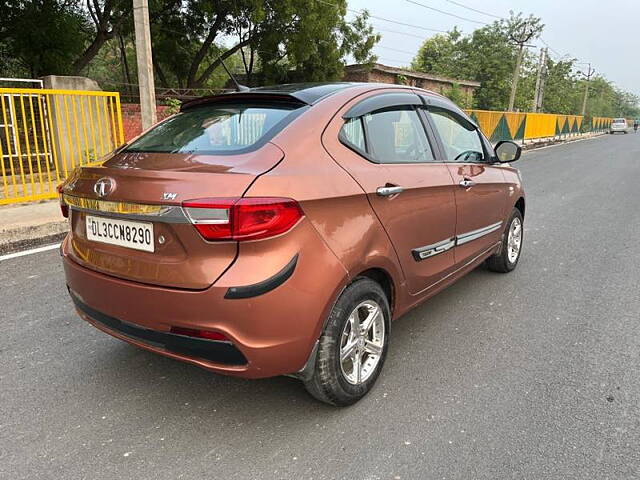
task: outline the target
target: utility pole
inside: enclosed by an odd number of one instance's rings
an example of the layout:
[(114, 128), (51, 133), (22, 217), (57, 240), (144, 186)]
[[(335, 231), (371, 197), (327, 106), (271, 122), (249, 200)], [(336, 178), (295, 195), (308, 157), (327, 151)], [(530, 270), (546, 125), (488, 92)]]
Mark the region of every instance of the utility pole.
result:
[(542, 30), (543, 26), (538, 18), (531, 16), (527, 18), (523, 18), (519, 15), (514, 17), (513, 14), (509, 22), (509, 40), (514, 44), (518, 46), (518, 52), (514, 69), (510, 96), (508, 110), (513, 111), (514, 107), (521, 66), (525, 51), (525, 47), (531, 47), (526, 43), (538, 36)]
[(591, 65), (592, 64), (588, 63), (588, 68), (586, 72), (580, 72), (585, 76), (586, 80), (585, 85), (585, 90), (582, 109), (582, 116), (585, 116), (586, 112), (587, 103), (589, 90), (589, 83), (591, 78), (595, 72), (595, 69), (592, 69)]
[(515, 98), (519, 79), (520, 69), (524, 52), (524, 44), (519, 44), (519, 49), (513, 74), (512, 85), (509, 102), (508, 111), (514, 111)]
[(157, 122), (155, 92), (151, 43), (149, 17), (148, 0), (133, 0), (133, 4), (135, 35), (136, 54), (138, 71), (138, 80), (140, 97), (142, 128), (145, 130)]
[(543, 109), (544, 90), (546, 85), (547, 75), (548, 72), (546, 59), (548, 55), (548, 49), (545, 48), (545, 61), (543, 67), (541, 81), (540, 88), (538, 96), (538, 100), (537, 111), (542, 111)]
[(537, 74), (534, 97), (532, 106), (532, 110), (535, 114), (540, 108), (542, 103), (542, 95), (543, 71), (545, 69), (546, 57), (546, 51), (544, 47), (540, 51), (540, 55)]

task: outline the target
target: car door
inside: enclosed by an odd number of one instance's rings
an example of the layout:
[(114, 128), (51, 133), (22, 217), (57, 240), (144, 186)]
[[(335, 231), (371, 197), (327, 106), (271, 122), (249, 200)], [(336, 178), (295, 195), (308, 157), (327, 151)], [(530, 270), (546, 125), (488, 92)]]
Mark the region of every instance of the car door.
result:
[(416, 294), (440, 280), (454, 269), (453, 249), (455, 230), (455, 210), (454, 185), (446, 164), (436, 160), (435, 147), (428, 139), (426, 122), (421, 113), (422, 103), (417, 95), (408, 93), (396, 94), (378, 94), (355, 105), (339, 120), (345, 122), (340, 131), (341, 150), (335, 156), (341, 164), (364, 189), (371, 205), (393, 244), (406, 280), (409, 293)]
[(466, 264), (492, 247), (500, 240), (504, 227), (507, 187), (502, 169), (499, 165), (492, 164), (492, 154), (490, 144), (486, 145), (477, 127), (470, 122), (462, 112), (447, 108), (443, 105), (431, 105), (428, 109), (428, 116), (439, 138), (450, 173), (456, 186), (455, 195), (457, 210), (455, 260), (458, 266)]

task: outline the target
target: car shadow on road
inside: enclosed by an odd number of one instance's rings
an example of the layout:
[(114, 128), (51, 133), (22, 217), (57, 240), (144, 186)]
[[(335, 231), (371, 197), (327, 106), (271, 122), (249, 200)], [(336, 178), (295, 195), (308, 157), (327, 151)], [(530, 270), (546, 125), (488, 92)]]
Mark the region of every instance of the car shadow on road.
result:
[[(83, 374), (95, 380), (89, 388), (98, 390), (92, 393), (103, 398), (111, 398), (113, 402), (125, 404), (129, 422), (145, 422), (144, 418), (138, 418), (138, 411), (161, 415), (167, 421), (181, 421), (185, 415), (194, 416), (201, 422), (219, 423), (221, 412), (227, 422), (264, 422), (265, 410), (269, 413), (269, 423), (300, 428), (300, 422), (314, 424), (319, 421), (326, 422), (338, 421), (354, 409), (360, 411), (384, 410), (388, 406), (387, 393), (402, 391), (405, 378), (422, 377), (425, 390), (429, 390), (428, 378), (424, 378), (425, 366), (421, 345), (431, 332), (443, 330), (451, 317), (461, 315), (457, 311), (469, 292), (500, 277), (480, 267), (455, 284), (410, 312), (393, 324), (391, 349), (378, 384), (366, 398), (350, 408), (341, 409), (322, 404), (308, 395), (300, 381), (289, 377), (279, 377), (257, 380), (248, 380), (214, 374), (198, 367), (163, 357), (106, 336), (100, 342), (103, 348), (97, 348), (95, 361), (88, 365)], [(118, 400), (118, 392), (123, 392), (122, 399)]]

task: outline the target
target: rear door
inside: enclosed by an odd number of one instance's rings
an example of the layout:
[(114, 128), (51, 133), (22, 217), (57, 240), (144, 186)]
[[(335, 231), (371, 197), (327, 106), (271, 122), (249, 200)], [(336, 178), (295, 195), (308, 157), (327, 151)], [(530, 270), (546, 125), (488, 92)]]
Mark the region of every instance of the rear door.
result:
[(429, 107), (428, 115), (439, 137), (449, 170), (455, 185), (455, 195), (457, 210), (455, 260), (457, 265), (463, 265), (493, 246), (500, 240), (504, 227), (505, 210), (507, 194), (507, 187), (501, 166), (491, 164), (491, 154), (476, 127), (460, 112), (439, 105)]
[(373, 96), (357, 104), (337, 121), (344, 122), (340, 134), (341, 143), (331, 153), (364, 189), (371, 205), (394, 246), (411, 293), (418, 293), (441, 279), (454, 268), (454, 259), (452, 251), (455, 228), (455, 204), (452, 179), (446, 165), (435, 160), (434, 147), (429, 140), (421, 113), (422, 104), (418, 96), (410, 93), (381, 93)]

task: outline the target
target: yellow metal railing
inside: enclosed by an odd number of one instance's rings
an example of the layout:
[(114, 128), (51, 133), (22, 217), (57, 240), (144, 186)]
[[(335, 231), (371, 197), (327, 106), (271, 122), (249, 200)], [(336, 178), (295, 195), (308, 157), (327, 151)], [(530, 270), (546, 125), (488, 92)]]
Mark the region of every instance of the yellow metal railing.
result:
[(76, 166), (91, 164), (124, 143), (124, 137), (119, 96), (116, 92), (33, 89), (0, 88), (0, 173), (2, 177), (0, 187), (0, 205), (4, 204), (56, 198), (56, 187)]
[(527, 140), (570, 136), (588, 132), (599, 132), (608, 129), (612, 119), (604, 117), (594, 117), (588, 120), (590, 124), (586, 125), (584, 117), (579, 115), (567, 115), (540, 113), (518, 112), (507, 112), (480, 110), (465, 110), (475, 120), (482, 130), (492, 141), (507, 140)]

